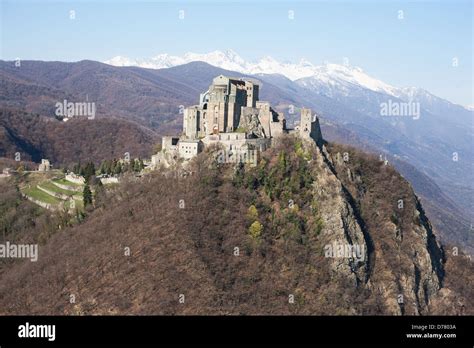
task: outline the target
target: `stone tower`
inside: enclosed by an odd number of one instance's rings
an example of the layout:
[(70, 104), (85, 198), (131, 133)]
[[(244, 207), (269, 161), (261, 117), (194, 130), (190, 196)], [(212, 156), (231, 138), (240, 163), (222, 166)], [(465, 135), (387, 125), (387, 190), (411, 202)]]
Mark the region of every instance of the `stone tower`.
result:
[(196, 139), (200, 130), (199, 127), (200, 123), (201, 111), (198, 106), (195, 106), (184, 109), (183, 114), (183, 132), (185, 137), (189, 139)]
[(321, 132), (320, 128), (319, 119), (315, 114), (313, 119), (313, 117), (311, 109), (303, 108), (301, 110), (301, 115), (300, 124), (298, 128), (300, 136), (304, 139), (311, 139), (315, 141), (318, 146), (321, 146), (323, 141)]

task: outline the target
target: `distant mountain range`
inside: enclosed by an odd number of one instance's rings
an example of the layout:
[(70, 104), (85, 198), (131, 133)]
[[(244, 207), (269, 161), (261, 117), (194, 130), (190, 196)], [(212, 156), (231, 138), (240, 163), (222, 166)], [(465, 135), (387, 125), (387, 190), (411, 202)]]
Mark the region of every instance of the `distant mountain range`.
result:
[[(103, 62), (107, 64), (120, 67), (133, 66), (151, 69), (162, 69), (199, 61), (227, 70), (252, 75), (267, 74), (280, 74), (293, 81), (298, 81), (299, 85), (322, 89), (320, 92), (329, 93), (336, 90), (339, 94), (343, 91), (350, 95), (351, 89), (358, 87), (408, 100), (423, 97), (428, 99), (437, 97), (422, 89), (414, 87), (394, 87), (367, 74), (359, 67), (354, 67), (347, 64), (342, 65), (326, 63), (322, 65), (316, 65), (303, 58), (298, 63), (286, 62), (280, 62), (268, 55), (255, 62), (247, 61), (234, 51), (229, 49), (224, 51), (216, 51), (202, 54), (189, 52), (181, 56), (175, 56), (164, 53), (148, 59), (136, 59), (120, 56), (116, 56)], [(467, 110), (472, 110), (472, 106), (465, 106)]]
[(223, 51), (215, 51), (207, 54), (187, 53), (182, 56), (174, 56), (167, 54), (161, 54), (149, 59), (131, 59), (126, 57), (118, 56), (112, 58), (104, 63), (116, 66), (134, 66), (152, 69), (163, 69), (198, 61), (205, 62), (209, 64), (223, 69), (252, 75), (267, 74), (279, 74), (284, 76), (293, 81), (308, 78), (319, 81), (339, 89), (343, 86), (358, 86), (372, 90), (377, 92), (381, 92), (396, 96), (400, 95), (403, 91), (367, 75), (359, 68), (347, 65), (325, 64), (321, 66), (317, 66), (305, 59), (301, 59), (298, 63), (284, 62), (280, 62), (269, 56), (264, 57), (257, 62), (250, 62), (246, 61), (235, 52), (231, 50)]
[[(419, 194), (430, 201), (433, 207), (427, 211), (434, 222), (437, 217), (439, 226), (443, 225), (443, 238), (474, 250), (474, 237), (470, 225), (474, 218), (472, 206), (474, 173), (473, 167), (474, 157), (472, 111), (417, 88), (396, 88), (366, 75), (361, 69), (330, 64), (322, 67), (316, 67), (305, 61), (296, 64), (271, 65), (276, 62), (268, 58), (253, 65), (244, 61), (232, 52), (205, 55), (210, 64), (199, 61), (186, 62), (175, 57), (163, 55), (155, 61), (154, 67), (167, 67), (161, 69), (143, 68), (135, 66), (119, 67), (92, 61), (82, 61), (77, 63), (22, 61), (21, 67), (15, 67), (14, 62), (0, 61), (0, 76), (2, 80), (0, 103), (3, 107), (54, 117), (55, 103), (64, 99), (79, 101), (89, 100), (97, 104), (97, 117), (119, 117), (147, 127), (160, 134), (175, 134), (181, 131), (182, 119), (179, 107), (195, 104), (201, 92), (207, 89), (213, 77), (223, 75), (251, 77), (261, 82), (261, 100), (267, 100), (285, 115), (290, 125), (297, 119), (299, 107), (309, 107), (320, 114), (324, 137), (329, 140), (353, 145), (387, 157), (412, 183)], [(419, 118), (403, 116), (381, 116), (381, 104), (392, 103), (419, 103)], [(138, 65), (146, 63), (116, 58), (108, 62), (117, 65)], [(183, 60), (200, 60), (198, 55), (188, 54)], [(247, 66), (255, 68), (248, 73), (240, 71)], [(228, 71), (217, 65), (234, 69)], [(6, 152), (0, 149), (0, 157)]]

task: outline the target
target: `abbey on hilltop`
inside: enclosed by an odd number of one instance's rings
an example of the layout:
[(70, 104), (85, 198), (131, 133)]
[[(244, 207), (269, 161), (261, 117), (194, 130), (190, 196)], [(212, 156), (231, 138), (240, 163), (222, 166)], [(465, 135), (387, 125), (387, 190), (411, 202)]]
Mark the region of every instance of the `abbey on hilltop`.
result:
[(249, 79), (232, 78), (221, 75), (214, 78), (208, 90), (200, 95), (199, 104), (184, 109), (183, 116), (183, 132), (180, 137), (165, 136), (162, 140), (162, 148), (160, 152), (152, 157), (152, 165), (156, 167), (161, 164), (168, 166), (179, 158), (187, 160), (195, 156), (207, 146), (218, 142), (227, 151), (239, 151), (258, 150), (262, 151), (271, 146), (272, 140), (283, 134), (294, 133), (305, 139), (313, 141), (320, 146), (323, 142), (318, 117), (313, 117), (311, 110), (305, 108), (301, 109), (301, 115), (300, 124), (293, 129), (287, 129), (284, 115), (272, 109), (269, 102), (259, 100), (259, 85)]

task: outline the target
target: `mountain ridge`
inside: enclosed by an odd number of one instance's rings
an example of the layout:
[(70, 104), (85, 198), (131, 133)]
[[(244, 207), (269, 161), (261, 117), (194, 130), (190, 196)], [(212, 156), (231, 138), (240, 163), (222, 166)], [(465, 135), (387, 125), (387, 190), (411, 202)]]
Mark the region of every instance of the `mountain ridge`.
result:
[[(203, 54), (188, 52), (181, 56), (174, 56), (166, 53), (160, 54), (148, 59), (133, 59), (122, 56), (116, 56), (103, 62), (107, 64), (120, 67), (133, 66), (152, 69), (163, 69), (198, 61), (204, 62), (223, 69), (251, 75), (264, 74), (280, 74), (294, 81), (306, 78), (311, 78), (323, 82), (332, 84), (346, 82), (377, 92), (383, 93), (409, 100), (412, 93), (424, 94), (445, 100), (433, 94), (422, 88), (414, 87), (396, 87), (384, 82), (365, 73), (362, 68), (345, 64), (325, 63), (321, 65), (315, 65), (303, 57), (298, 63), (288, 62), (281, 62), (269, 56), (265, 56), (256, 61), (246, 61), (235, 51), (228, 49), (224, 51), (218, 50)], [(464, 109), (469, 110), (467, 106), (458, 105)]]

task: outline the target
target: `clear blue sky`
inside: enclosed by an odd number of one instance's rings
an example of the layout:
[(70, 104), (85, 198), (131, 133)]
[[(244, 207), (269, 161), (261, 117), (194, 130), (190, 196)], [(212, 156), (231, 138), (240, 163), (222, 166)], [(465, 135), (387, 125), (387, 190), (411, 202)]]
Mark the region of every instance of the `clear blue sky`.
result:
[[(43, 1), (1, 0), (1, 60), (12, 60), (16, 58), (42, 60), (76, 61), (84, 59), (103, 61), (117, 55), (135, 58), (148, 58), (160, 53), (179, 55), (189, 51), (200, 53), (231, 48), (249, 61), (268, 55), (278, 59), (296, 61), (303, 57), (318, 65), (324, 61), (342, 63), (344, 57), (348, 57), (351, 65), (359, 66), (371, 75), (396, 86), (417, 86), (462, 105), (473, 104), (473, 0), (405, 1), (259, 1), (194, 1), (174, 2), (152, 1)], [(451, 66), (454, 56), (460, 61), (458, 67)], [(185, 10), (185, 19), (178, 19), (179, 10)], [(75, 10), (75, 20), (69, 18), (69, 10)], [(294, 10), (294, 20), (288, 18), (288, 10)], [(403, 11), (404, 19), (398, 19), (399, 10)]]

